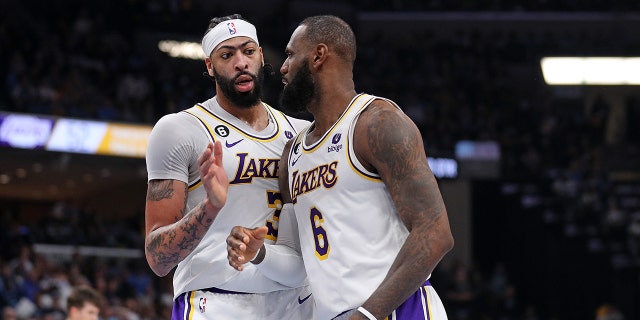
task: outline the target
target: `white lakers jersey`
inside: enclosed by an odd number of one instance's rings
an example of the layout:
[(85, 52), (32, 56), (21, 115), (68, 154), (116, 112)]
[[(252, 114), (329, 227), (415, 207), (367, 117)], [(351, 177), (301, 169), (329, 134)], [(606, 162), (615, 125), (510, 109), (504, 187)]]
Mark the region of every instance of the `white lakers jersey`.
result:
[(199, 177), (197, 158), (205, 149), (209, 141), (221, 141), (223, 148), (223, 165), (230, 181), (226, 204), (219, 213), (214, 222), (195, 250), (178, 265), (174, 275), (174, 295), (189, 291), (213, 287), (233, 291), (257, 293), (269, 292), (288, 288), (263, 276), (252, 264), (245, 265), (244, 271), (240, 272), (229, 266), (227, 258), (226, 239), (232, 227), (237, 225), (246, 227), (269, 226), (266, 243), (274, 243), (277, 237), (277, 223), (282, 201), (278, 185), (278, 165), (284, 145), (303, 127), (307, 125), (307, 121), (291, 118), (265, 104), (271, 123), (264, 131), (258, 132), (220, 108), (215, 97), (184, 111), (162, 117), (152, 132), (147, 153), (148, 179), (176, 179), (186, 182), (188, 186), (187, 212), (197, 206), (207, 195)]
[(387, 189), (378, 175), (367, 170), (357, 160), (353, 150), (353, 131), (358, 115), (375, 99), (382, 98), (361, 94), (353, 99), (346, 110), (320, 140), (310, 146), (305, 143), (306, 135), (312, 126), (303, 131), (293, 143), (288, 160), (288, 181), (299, 229), (301, 249), (309, 282), (317, 304), (317, 311), (320, 319), (331, 319), (346, 310), (360, 306), (381, 283), (408, 235), (408, 231), (400, 219)]

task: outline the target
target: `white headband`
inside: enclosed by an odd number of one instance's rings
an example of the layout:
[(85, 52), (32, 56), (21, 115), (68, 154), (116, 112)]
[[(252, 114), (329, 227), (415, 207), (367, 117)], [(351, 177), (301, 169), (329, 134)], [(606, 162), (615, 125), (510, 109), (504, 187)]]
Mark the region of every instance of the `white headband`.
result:
[(209, 57), (215, 48), (222, 42), (231, 38), (243, 36), (251, 38), (259, 45), (255, 26), (245, 20), (239, 19), (234, 19), (222, 22), (221, 22), (204, 35), (202, 42), (202, 47), (206, 57)]

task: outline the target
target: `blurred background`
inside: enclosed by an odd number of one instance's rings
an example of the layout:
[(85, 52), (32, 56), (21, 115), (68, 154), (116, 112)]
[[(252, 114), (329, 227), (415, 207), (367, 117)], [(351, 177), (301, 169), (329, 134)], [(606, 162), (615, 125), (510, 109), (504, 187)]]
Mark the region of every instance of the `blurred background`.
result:
[(163, 115), (182, 110), (215, 95), (213, 83), (203, 76), (204, 61), (172, 56), (158, 43), (200, 41), (211, 17), (239, 13), (256, 25), (266, 62), (273, 65), (277, 75), (266, 79), (265, 101), (276, 107), (281, 86), (278, 71), (290, 33), (306, 15), (336, 14), (353, 26), (359, 45), (355, 70), (356, 90), (394, 99), (418, 125), (446, 203), (456, 245), (435, 270), (432, 280), (452, 319), (640, 319), (640, 89), (629, 85), (550, 85), (545, 82), (539, 61), (546, 56), (632, 57), (640, 55), (640, 1), (567, 0), (477, 1), (290, 1), (124, 0), (102, 1), (68, 1), (1, 0), (0, 13), (0, 307), (26, 319), (64, 319), (65, 299), (74, 285), (89, 284), (106, 296), (109, 306), (101, 313), (104, 319), (169, 319), (172, 299), (171, 275), (160, 279), (151, 272), (143, 255), (146, 182), (144, 147), (150, 127)]

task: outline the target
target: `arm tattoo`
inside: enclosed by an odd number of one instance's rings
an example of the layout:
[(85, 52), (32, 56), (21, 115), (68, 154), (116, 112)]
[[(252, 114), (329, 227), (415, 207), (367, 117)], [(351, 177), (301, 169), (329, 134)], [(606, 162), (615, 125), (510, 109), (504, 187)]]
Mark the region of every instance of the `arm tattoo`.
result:
[[(426, 160), (426, 155), (422, 151), (419, 133), (414, 127), (407, 125), (407, 121), (395, 112), (379, 108), (375, 113), (370, 126), (367, 129), (368, 145), (372, 154), (382, 166), (387, 166), (386, 170), (378, 170), (386, 173), (389, 177), (384, 181), (393, 198), (397, 211), (411, 220), (413, 215), (426, 213), (429, 220), (435, 220), (443, 209), (440, 201), (433, 197), (439, 197), (439, 191)], [(409, 231), (412, 226), (408, 225)]]
[[(185, 214), (187, 202), (187, 188), (186, 186), (184, 205), (180, 212), (180, 216), (175, 217), (175, 223), (158, 229), (148, 235), (147, 252), (156, 265), (164, 269), (172, 268), (189, 255), (200, 242), (213, 222), (215, 218), (207, 215), (205, 209), (205, 204), (201, 204), (189, 212)], [(151, 186), (148, 195), (148, 199), (158, 201), (165, 198), (172, 198), (174, 194), (171, 181), (167, 180), (156, 183)]]
[(405, 116), (392, 109), (374, 106), (370, 111), (370, 121), (366, 129), (367, 143), (373, 161), (391, 195), (398, 214), (410, 233), (392, 266), (385, 280), (372, 296), (366, 302), (368, 310), (383, 313), (392, 310), (415, 290), (436, 265), (440, 258), (436, 242), (442, 233), (438, 221), (445, 210), (437, 183), (428, 165), (419, 132)]
[[(188, 185), (185, 185), (185, 187), (184, 194), (185, 194), (183, 207), (181, 211), (179, 216), (176, 216), (176, 222), (180, 220), (185, 215), (188, 203)], [(202, 209), (203, 213), (204, 211), (204, 206)]]
[(200, 210), (199, 211), (203, 213), (201, 214), (196, 216), (196, 218), (200, 224), (208, 228), (209, 227), (210, 227), (213, 222), (213, 219), (209, 218), (206, 218), (205, 220), (205, 216), (204, 214), (206, 205), (202, 203), (199, 206)]
[(414, 180), (417, 171), (420, 165), (420, 161), (416, 161), (418, 157), (417, 138), (407, 132), (408, 130), (406, 123), (397, 115), (390, 111), (378, 108), (374, 114), (371, 123), (367, 129), (368, 145), (374, 158), (387, 170), (378, 167), (378, 170), (381, 174), (388, 173), (389, 179), (384, 179), (387, 187), (393, 196), (397, 206), (402, 206), (409, 194), (402, 194), (405, 179)]
[(149, 190), (147, 194), (147, 200), (152, 201), (159, 201), (165, 199), (169, 199), (174, 196), (173, 181), (171, 180), (167, 180), (155, 181), (153, 180), (149, 182)]
[(158, 234), (154, 237), (150, 237), (151, 240), (148, 242), (147, 249), (155, 263), (159, 265), (174, 265), (175, 261), (179, 258), (177, 253), (170, 253), (160, 248), (162, 246), (166, 247), (166, 242), (172, 242), (175, 237), (175, 231), (170, 231), (163, 234)]

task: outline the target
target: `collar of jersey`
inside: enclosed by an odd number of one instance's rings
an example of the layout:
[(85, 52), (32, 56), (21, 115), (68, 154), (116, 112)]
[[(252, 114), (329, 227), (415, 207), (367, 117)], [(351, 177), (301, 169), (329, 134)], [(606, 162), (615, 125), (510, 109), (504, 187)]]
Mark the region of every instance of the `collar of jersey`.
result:
[[(362, 93), (355, 96), (351, 101), (348, 106), (342, 113), (338, 119), (322, 137), (317, 141), (310, 145), (306, 145), (306, 136), (312, 129), (315, 125), (315, 121), (303, 131), (303, 135), (301, 141), (303, 152), (308, 153), (314, 152), (333, 132), (343, 120), (345, 116), (357, 103), (361, 99), (367, 98), (372, 98), (374, 97), (367, 94)], [(366, 105), (366, 103), (360, 105), (362, 106)]]

